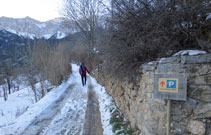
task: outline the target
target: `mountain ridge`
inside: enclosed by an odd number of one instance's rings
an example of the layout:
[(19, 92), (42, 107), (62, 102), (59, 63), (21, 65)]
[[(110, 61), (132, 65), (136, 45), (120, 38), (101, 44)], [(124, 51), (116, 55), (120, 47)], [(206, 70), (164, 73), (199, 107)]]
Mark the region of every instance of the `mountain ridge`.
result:
[(67, 28), (65, 24), (67, 20), (64, 18), (57, 18), (43, 22), (39, 21), (27, 16), (28, 17), (22, 18), (12, 18), (6, 17), (2, 16), (4, 17), (0, 17), (0, 30), (6, 29), (5, 30), (18, 35), (21, 36), (28, 37), (32, 39), (36, 38), (40, 39), (42, 38), (49, 39), (49, 38), (57, 33), (62, 33), (62, 35), (65, 35), (72, 34), (72, 28)]

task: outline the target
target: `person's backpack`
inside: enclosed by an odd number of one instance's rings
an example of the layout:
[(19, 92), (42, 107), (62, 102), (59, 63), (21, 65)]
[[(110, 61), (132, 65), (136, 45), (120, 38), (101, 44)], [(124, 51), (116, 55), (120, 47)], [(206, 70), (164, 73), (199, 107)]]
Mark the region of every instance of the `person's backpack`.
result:
[(81, 70), (83, 73), (86, 72), (84, 65), (81, 65)]

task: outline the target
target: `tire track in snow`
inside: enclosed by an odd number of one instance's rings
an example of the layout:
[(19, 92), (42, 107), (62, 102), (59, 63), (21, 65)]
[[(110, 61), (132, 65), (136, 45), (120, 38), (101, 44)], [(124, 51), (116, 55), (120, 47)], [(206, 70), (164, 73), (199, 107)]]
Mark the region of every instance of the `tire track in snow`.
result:
[(61, 114), (56, 116), (47, 129), (44, 133), (43, 135), (81, 135), (83, 131), (83, 125), (85, 118), (85, 113), (87, 105), (87, 91), (82, 87), (78, 84), (73, 90), (66, 105), (63, 107), (62, 112)]
[(59, 114), (62, 107), (64, 106), (68, 99), (70, 94), (71, 94), (73, 87), (74, 89), (75, 84), (71, 84), (60, 97), (59, 99), (55, 101), (56, 102), (52, 104), (44, 111), (38, 116), (37, 116), (36, 120), (31, 123), (21, 134), (22, 135), (41, 135), (46, 126), (52, 121), (55, 116)]

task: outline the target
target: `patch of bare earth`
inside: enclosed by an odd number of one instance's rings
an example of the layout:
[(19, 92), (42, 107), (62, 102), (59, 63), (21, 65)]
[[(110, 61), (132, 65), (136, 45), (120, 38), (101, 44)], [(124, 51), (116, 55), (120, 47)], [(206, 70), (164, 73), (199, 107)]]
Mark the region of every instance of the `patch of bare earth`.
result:
[(89, 84), (88, 99), (87, 108), (85, 117), (86, 119), (84, 125), (83, 135), (103, 135), (103, 130), (101, 122), (101, 115), (99, 109), (99, 104), (98, 99), (94, 91), (92, 86), (90, 85)]

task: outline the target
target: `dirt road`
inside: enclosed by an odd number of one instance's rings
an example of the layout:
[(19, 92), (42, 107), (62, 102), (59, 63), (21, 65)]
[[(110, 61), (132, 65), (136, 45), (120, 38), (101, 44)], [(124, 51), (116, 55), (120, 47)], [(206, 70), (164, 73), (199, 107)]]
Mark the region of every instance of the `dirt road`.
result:
[(99, 104), (98, 99), (94, 91), (92, 86), (90, 84), (89, 86), (88, 97), (88, 101), (86, 113), (85, 118), (86, 118), (84, 126), (83, 135), (103, 135), (103, 131), (101, 122), (101, 118), (100, 114), (101, 116), (99, 109)]

